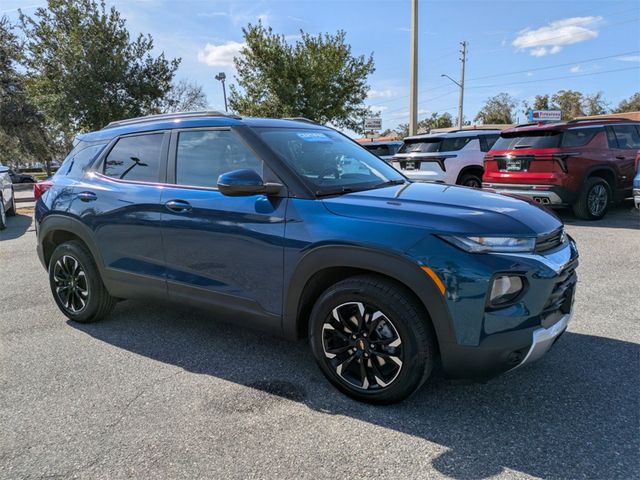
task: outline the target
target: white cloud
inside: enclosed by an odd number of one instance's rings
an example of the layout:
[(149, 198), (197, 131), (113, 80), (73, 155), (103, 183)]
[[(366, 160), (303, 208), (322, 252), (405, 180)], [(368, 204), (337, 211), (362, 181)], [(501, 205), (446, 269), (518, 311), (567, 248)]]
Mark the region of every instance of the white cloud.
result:
[(244, 47), (245, 44), (239, 42), (231, 41), (224, 44), (218, 45), (207, 43), (203, 49), (198, 52), (197, 57), (199, 62), (211, 66), (234, 66), (233, 58), (238, 55), (240, 50)]
[(389, 109), (388, 108), (387, 106), (377, 106), (373, 105), (375, 106), (370, 106), (368, 107), (372, 112), (381, 113)]
[(378, 98), (390, 98), (396, 96), (396, 92), (393, 90), (389, 89), (381, 90), (372, 89), (368, 91), (367, 97), (371, 99)]
[(572, 67), (571, 66), (570, 71), (572, 73), (580, 73), (584, 71), (580, 65), (577, 65)]
[(603, 18), (599, 16), (587, 16), (585, 17), (572, 17), (551, 22), (547, 25), (536, 29), (527, 28), (518, 32), (518, 36), (513, 40), (512, 45), (521, 50), (528, 50), (531, 56), (540, 57), (550, 54), (556, 54), (560, 52), (563, 46), (581, 42), (598, 37), (598, 31), (595, 27)]
[(625, 56), (617, 57), (616, 60), (628, 62), (640, 62), (640, 55), (627, 55)]

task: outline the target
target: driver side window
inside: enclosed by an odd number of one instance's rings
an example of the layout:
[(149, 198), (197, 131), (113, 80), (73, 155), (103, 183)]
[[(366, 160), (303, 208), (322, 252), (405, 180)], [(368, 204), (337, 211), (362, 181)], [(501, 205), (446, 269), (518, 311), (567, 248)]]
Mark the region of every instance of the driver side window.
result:
[(232, 130), (197, 130), (195, 131), (183, 131), (179, 133), (177, 145), (176, 164), (176, 183), (180, 185), (213, 188), (217, 188), (218, 177), (222, 174), (239, 169), (252, 169), (263, 177), (263, 164)]

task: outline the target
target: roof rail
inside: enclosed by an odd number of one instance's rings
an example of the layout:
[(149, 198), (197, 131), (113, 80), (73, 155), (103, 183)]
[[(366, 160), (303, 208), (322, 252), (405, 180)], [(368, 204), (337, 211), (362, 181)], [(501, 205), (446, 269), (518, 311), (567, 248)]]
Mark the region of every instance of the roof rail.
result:
[(314, 121), (304, 117), (284, 117), (281, 119), (285, 120), (296, 121), (313, 124), (318, 124), (318, 123)]
[(537, 122), (528, 122), (530, 123), (517, 124), (510, 128), (517, 128), (529, 126), (537, 126), (540, 124)]
[(167, 120), (183, 118), (205, 117), (209, 117), (213, 116), (218, 117), (225, 117), (237, 119), (241, 118), (239, 116), (218, 111), (189, 111), (185, 112), (178, 112), (145, 116), (138, 117), (110, 122), (104, 129), (139, 123), (151, 122), (161, 120)]
[(627, 118), (621, 117), (603, 117), (599, 118), (579, 118), (571, 120), (566, 123), (571, 124), (586, 122), (633, 122), (633, 120)]
[[(466, 132), (470, 132), (486, 130), (496, 130), (500, 131), (501, 129), (500, 128), (492, 127), (476, 126), (478, 127), (473, 127), (456, 129), (439, 132), (434, 132), (437, 133), (447, 133)], [(431, 134), (435, 130), (440, 130), (438, 127), (434, 129), (433, 128)]]

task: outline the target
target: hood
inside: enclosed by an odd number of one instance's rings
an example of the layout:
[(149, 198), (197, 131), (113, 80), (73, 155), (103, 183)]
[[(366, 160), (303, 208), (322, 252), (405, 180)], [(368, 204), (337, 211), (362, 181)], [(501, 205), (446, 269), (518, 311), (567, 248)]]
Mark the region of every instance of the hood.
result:
[(347, 194), (322, 200), (327, 209), (336, 215), (378, 221), (424, 227), (435, 233), (445, 233), (475, 235), (512, 236), (535, 236), (552, 232), (561, 226), (562, 222), (554, 215), (534, 203), (495, 193), (471, 188), (431, 183), (407, 183), (407, 184)]

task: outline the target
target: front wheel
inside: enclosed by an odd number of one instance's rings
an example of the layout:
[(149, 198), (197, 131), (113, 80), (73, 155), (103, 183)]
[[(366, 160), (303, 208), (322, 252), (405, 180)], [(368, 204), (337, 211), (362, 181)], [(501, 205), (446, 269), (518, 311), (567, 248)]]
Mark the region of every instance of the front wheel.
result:
[(433, 368), (435, 351), (435, 337), (429, 320), (422, 309), (404, 288), (391, 281), (380, 277), (365, 275), (350, 278), (333, 285), (317, 300), (310, 317), (310, 342), (312, 350), (322, 372), (335, 387), (355, 399), (371, 403), (386, 404), (401, 401), (416, 391), (429, 376)]
[(99, 320), (107, 316), (113, 308), (116, 302), (114, 298), (110, 296), (103, 284), (97, 267), (90, 253), (80, 241), (69, 241), (58, 246), (54, 251), (49, 262), (49, 277), (51, 290), (55, 301), (62, 312), (71, 320), (83, 323), (87, 323)]

